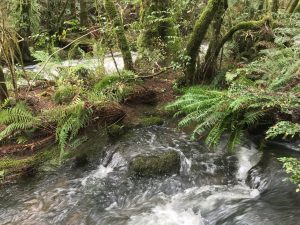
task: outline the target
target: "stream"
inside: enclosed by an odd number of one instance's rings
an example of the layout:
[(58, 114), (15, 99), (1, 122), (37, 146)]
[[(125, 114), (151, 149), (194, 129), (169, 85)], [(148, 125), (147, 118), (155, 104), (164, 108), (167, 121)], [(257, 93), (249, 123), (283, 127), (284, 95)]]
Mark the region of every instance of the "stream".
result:
[[(228, 154), (221, 145), (214, 151), (208, 150), (203, 143), (191, 141), (188, 135), (170, 126), (150, 127), (131, 130), (123, 139), (114, 144), (104, 144), (100, 138), (93, 138), (87, 147), (96, 149), (94, 154), (89, 157), (89, 164), (79, 168), (74, 166), (71, 162), (61, 168), (45, 174), (0, 190), (0, 224), (11, 225), (67, 225), (218, 225), (298, 225), (300, 220), (300, 194), (295, 192), (296, 186), (289, 182), (276, 157), (287, 155), (299, 157), (299, 153), (290, 149), (284, 144), (269, 144), (263, 153), (258, 150), (256, 144), (249, 140), (245, 140), (234, 154)], [(133, 178), (128, 175), (128, 164), (136, 155), (170, 151), (177, 151), (181, 157), (181, 169), (180, 174), (171, 176), (148, 179), (144, 178)]]

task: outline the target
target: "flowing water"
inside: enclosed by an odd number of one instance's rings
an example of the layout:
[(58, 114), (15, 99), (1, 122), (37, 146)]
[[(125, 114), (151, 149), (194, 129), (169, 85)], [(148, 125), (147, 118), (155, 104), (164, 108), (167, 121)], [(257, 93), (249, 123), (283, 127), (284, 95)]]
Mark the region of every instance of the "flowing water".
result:
[[(286, 180), (286, 176), (276, 158), (285, 154), (298, 155), (295, 151), (285, 150), (280, 146), (275, 144), (268, 147), (262, 154), (253, 142), (245, 140), (235, 154), (229, 154), (224, 151), (221, 146), (215, 152), (209, 151), (201, 142), (192, 142), (187, 135), (171, 127), (154, 127), (133, 130), (121, 140), (114, 144), (104, 146), (95, 139), (91, 148), (100, 148), (91, 158), (88, 166), (81, 168), (77, 168), (71, 163), (56, 171), (4, 189), (0, 191), (0, 224), (75, 225), (215, 225), (298, 225), (300, 220), (300, 195), (295, 192), (296, 187)], [(129, 177), (128, 172), (128, 163), (135, 155), (167, 151), (176, 150), (181, 156), (181, 169), (180, 174), (166, 177), (159, 177), (150, 179), (142, 178), (138, 179)]]
[[(48, 62), (45, 66), (44, 63), (34, 65), (24, 66), (25, 71), (31, 71), (37, 73), (41, 73), (40, 75), (43, 79), (52, 80), (59, 77), (61, 72), (61, 69), (65, 68), (69, 68), (79, 66), (83, 67), (88, 69), (95, 70), (103, 64), (104, 69), (106, 74), (110, 74), (124, 69), (124, 62), (121, 53), (117, 52), (113, 54), (113, 58), (110, 54), (105, 56), (103, 62), (98, 58), (92, 58), (73, 60), (67, 60), (55, 62)], [(133, 62), (135, 62), (138, 56), (137, 53), (133, 52), (132, 53)], [(8, 74), (10, 70), (6, 67), (4, 67), (3, 72)], [(19, 81), (20, 84), (26, 84), (26, 82)], [(21, 70), (21, 68), (17, 67), (16, 70)]]

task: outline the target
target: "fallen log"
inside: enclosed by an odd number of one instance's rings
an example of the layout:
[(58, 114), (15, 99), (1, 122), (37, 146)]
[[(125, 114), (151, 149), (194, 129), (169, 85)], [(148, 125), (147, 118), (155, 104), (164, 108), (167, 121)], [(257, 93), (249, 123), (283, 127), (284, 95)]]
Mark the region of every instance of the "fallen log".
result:
[(24, 155), (31, 154), (35, 152), (40, 150), (48, 145), (52, 142), (54, 145), (55, 141), (55, 135), (52, 135), (45, 138), (34, 141), (32, 143), (26, 144), (20, 144), (4, 146), (0, 147), (0, 157), (10, 155)]

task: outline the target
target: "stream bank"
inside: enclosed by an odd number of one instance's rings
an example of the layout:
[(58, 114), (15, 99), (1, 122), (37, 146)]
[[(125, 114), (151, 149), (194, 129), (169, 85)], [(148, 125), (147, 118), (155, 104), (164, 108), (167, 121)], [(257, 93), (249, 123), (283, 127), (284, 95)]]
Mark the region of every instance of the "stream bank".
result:
[[(58, 169), (48, 172), (47, 176), (38, 176), (28, 181), (17, 184), (8, 189), (0, 189), (0, 210), (1, 224), (38, 224), (42, 225), (59, 224), (81, 225), (85, 224), (110, 225), (152, 225), (156, 224), (173, 225), (240, 225), (244, 224), (255, 225), (295, 225), (300, 218), (300, 197), (295, 191), (295, 185), (290, 183), (276, 158), (285, 154), (299, 157), (299, 153), (282, 146), (266, 146), (263, 152), (259, 151), (256, 144), (249, 140), (244, 140), (233, 155), (221, 148), (215, 151), (208, 150), (203, 143), (190, 141), (188, 134), (181, 132), (166, 123), (164, 126), (155, 126), (133, 129), (116, 143), (109, 145), (103, 144), (104, 140), (100, 138), (98, 132), (94, 131), (95, 136), (81, 148), (95, 152), (88, 156), (89, 163), (82, 167), (75, 167), (71, 161)], [(180, 173), (169, 176), (161, 176), (150, 178), (132, 178), (128, 173), (128, 167), (131, 160), (138, 155), (156, 152), (162, 152), (177, 151), (180, 155)]]

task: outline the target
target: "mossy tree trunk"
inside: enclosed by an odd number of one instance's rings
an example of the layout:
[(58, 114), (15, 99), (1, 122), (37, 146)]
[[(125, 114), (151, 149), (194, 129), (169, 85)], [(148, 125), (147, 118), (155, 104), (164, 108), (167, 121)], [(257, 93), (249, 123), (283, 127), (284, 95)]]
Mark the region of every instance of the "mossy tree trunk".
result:
[(113, 1), (111, 0), (105, 0), (104, 3), (105, 8), (107, 15), (112, 23), (114, 28), (115, 34), (117, 38), (119, 47), (122, 53), (123, 58), (124, 62), (124, 69), (134, 71), (134, 67), (131, 53), (127, 38), (126, 37), (123, 23), (119, 13)]
[(70, 8), (71, 18), (75, 19), (76, 17), (76, 0), (71, 0), (70, 3)]
[(294, 11), (296, 13), (300, 13), (300, 0), (297, 6)]
[(272, 12), (277, 13), (279, 9), (279, 3), (280, 5), (279, 0), (272, 0)]
[(291, 3), (291, 4), (288, 10), (289, 13), (293, 13), (295, 10), (299, 2), (299, 0), (293, 0)]
[(216, 51), (218, 50), (217, 47), (220, 42), (221, 36), (221, 29), (224, 15), (228, 7), (228, 2), (227, 0), (223, 0), (223, 1), (219, 6), (217, 10), (217, 12), (214, 19), (212, 23), (212, 30), (213, 28), (212, 35), (212, 39), (210, 42), (209, 47), (205, 56), (205, 60), (198, 72), (196, 73), (200, 75), (200, 79), (203, 81), (209, 81), (215, 76), (217, 69), (217, 56)]
[(31, 34), (31, 21), (30, 17), (32, 16), (31, 13), (31, 1), (29, 0), (21, 0), (19, 4), (20, 16), (18, 23), (19, 28), (18, 32), (22, 38), (22, 39), (19, 43), (20, 52), (21, 52), (22, 61), (26, 63), (31, 63), (34, 59), (31, 55), (29, 48), (29, 42), (28, 38)]
[(8, 93), (5, 81), (5, 79), (2, 66), (0, 64), (0, 103), (3, 103), (8, 97)]
[(88, 25), (88, 15), (87, 4), (86, 0), (81, 0), (79, 1), (80, 5), (80, 25), (83, 26), (87, 27)]
[(233, 36), (237, 31), (244, 30), (258, 30), (267, 25), (269, 28), (271, 25), (271, 18), (267, 17), (266, 17), (261, 20), (257, 21), (253, 21), (241, 22), (236, 25), (229, 30), (224, 36), (221, 40), (216, 49), (216, 53), (215, 51), (216, 56), (216, 58), (219, 54), (221, 50), (227, 41), (231, 40)]
[(218, 15), (215, 20), (213, 24), (214, 24), (214, 37), (210, 44), (206, 55), (205, 60), (198, 72), (200, 75), (202, 81), (210, 82), (215, 76), (217, 71), (217, 60), (221, 50), (227, 41), (231, 40), (234, 34), (239, 31), (244, 30), (258, 30), (265, 26), (271, 27), (271, 18), (267, 17), (259, 21), (255, 21), (241, 22), (233, 27), (225, 34), (223, 38), (220, 37), (220, 33), (222, 21), (222, 15), (221, 9), (217, 15)]
[(184, 73), (185, 73), (185, 82), (187, 85), (191, 85), (196, 83), (199, 79), (199, 77), (196, 77), (196, 64), (199, 52), (200, 47), (204, 39), (210, 24), (212, 21), (219, 6), (223, 1), (224, 0), (209, 0), (208, 4), (207, 5), (197, 21), (195, 25), (192, 33), (189, 39), (186, 50), (186, 54), (189, 58), (189, 62), (186, 66)]
[(70, 1), (73, 1), (71, 0), (65, 0), (65, 4), (64, 4), (62, 9), (57, 19), (56, 25), (57, 23), (57, 27), (56, 31), (57, 30), (59, 34), (61, 34), (63, 30), (63, 16), (64, 16)]
[(261, 0), (259, 1), (258, 10), (263, 10), (265, 5), (265, 0)]
[(141, 20), (142, 24), (144, 30), (141, 35), (139, 42), (139, 44), (142, 49), (146, 49), (153, 50), (157, 49), (162, 50), (163, 55), (170, 55), (175, 51), (178, 46), (178, 41), (176, 41), (177, 31), (174, 20), (170, 14), (171, 6), (171, 0), (142, 0)]

